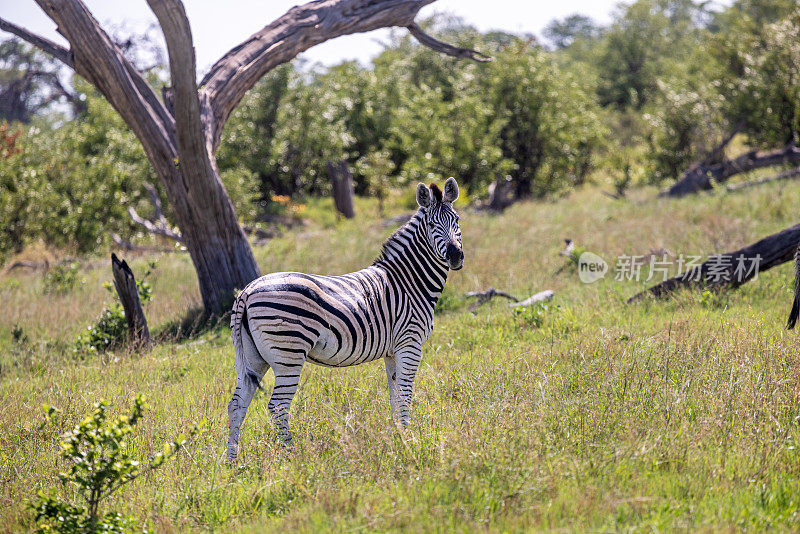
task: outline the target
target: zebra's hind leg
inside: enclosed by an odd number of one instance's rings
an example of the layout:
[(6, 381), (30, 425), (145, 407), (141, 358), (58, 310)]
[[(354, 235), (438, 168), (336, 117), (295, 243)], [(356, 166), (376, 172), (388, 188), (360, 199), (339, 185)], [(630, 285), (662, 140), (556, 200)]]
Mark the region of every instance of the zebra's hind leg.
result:
[(245, 418), (249, 406), (257, 389), (260, 389), (260, 381), (269, 369), (269, 365), (258, 355), (257, 349), (249, 337), (245, 337), (243, 345), (243, 354), (237, 356), (237, 385), (232, 398), (228, 405), (229, 427), (229, 438), (227, 448), (228, 459), (232, 461), (238, 457), (239, 440), (240, 428)]
[(291, 363), (282, 363), (274, 362), (272, 366), (275, 373), (275, 385), (268, 407), (277, 427), (283, 446), (288, 449), (292, 449), (292, 436), (288, 423), (288, 415), (291, 404), (298, 387), (303, 361), (293, 358)]

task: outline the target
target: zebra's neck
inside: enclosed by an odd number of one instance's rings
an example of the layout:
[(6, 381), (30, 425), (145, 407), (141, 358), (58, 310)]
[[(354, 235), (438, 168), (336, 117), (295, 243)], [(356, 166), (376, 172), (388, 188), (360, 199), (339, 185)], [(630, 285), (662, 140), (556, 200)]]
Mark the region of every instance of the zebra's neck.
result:
[(374, 265), (396, 274), (407, 281), (409, 290), (434, 305), (440, 296), (445, 284), (449, 270), (449, 266), (445, 260), (439, 258), (428, 241), (424, 207), (421, 208), (406, 224), (391, 235), (383, 245), (382, 251)]

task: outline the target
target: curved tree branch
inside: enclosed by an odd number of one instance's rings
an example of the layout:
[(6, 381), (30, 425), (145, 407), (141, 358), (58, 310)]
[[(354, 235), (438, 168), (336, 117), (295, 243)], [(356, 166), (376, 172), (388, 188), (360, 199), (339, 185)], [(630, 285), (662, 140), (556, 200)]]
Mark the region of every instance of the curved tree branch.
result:
[(322, 42), (344, 35), (365, 32), (385, 27), (408, 27), (419, 40), (421, 35), (425, 45), (446, 53), (476, 59), (479, 55), (467, 53), (433, 39), (411, 26), (415, 26), (414, 18), (420, 9), (435, 0), (317, 0), (294, 8), (228, 52), (213, 66), (200, 83), (201, 101), (203, 93), (208, 96), (213, 116), (211, 127), (212, 150), (216, 151), (223, 128), (231, 112), (250, 88), (269, 71), (279, 65), (288, 62), (302, 52)]
[(471, 59), (478, 62), (490, 62), (492, 58), (472, 49), (457, 47), (440, 41), (425, 33), (415, 22), (406, 27), (412, 35), (423, 45), (436, 51), (451, 56)]
[(73, 58), (70, 50), (52, 41), (32, 33), (27, 30), (1, 18), (0, 19), (0, 30), (13, 34), (43, 51), (70, 67), (74, 68)]

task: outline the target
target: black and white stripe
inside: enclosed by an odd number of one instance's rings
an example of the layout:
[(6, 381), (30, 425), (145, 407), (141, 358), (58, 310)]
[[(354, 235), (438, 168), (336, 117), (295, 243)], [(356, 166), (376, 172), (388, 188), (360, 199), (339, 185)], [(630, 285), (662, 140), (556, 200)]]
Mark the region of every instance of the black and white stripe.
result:
[(253, 281), (239, 295), (234, 304), (231, 322), (238, 379), (236, 390), (229, 404), (229, 429), (228, 456), (232, 459), (237, 457), (240, 426), (261, 379), (270, 367), (275, 375), (275, 386), (268, 406), (285, 445), (292, 445), (287, 416), (305, 362), (334, 367), (349, 366), (384, 358), (393, 417), (406, 427), (414, 379), (421, 357), (421, 347), (431, 334), (435, 305), (442, 292), (450, 269), (461, 269), (463, 258), (459, 220), (451, 204), (458, 196), (458, 186), (452, 177), (445, 184), (444, 193), (436, 187), (419, 184), (417, 191), (419, 209), (408, 223), (388, 238), (378, 259), (366, 269), (340, 276), (313, 275), (291, 272), (273, 273)]

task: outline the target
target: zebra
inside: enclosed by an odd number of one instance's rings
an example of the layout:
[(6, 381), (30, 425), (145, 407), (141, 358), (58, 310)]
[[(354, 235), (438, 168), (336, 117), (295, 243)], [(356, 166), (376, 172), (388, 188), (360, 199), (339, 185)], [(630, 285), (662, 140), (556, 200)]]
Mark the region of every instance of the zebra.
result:
[(791, 330), (795, 327), (797, 320), (800, 315), (800, 245), (799, 243), (794, 255), (795, 269), (795, 273), (794, 296), (790, 312), (787, 323), (787, 329)]
[(464, 257), (458, 216), (452, 206), (459, 193), (456, 180), (450, 176), (441, 191), (436, 185), (417, 184), (416, 197), (419, 208), (409, 221), (386, 240), (378, 257), (371, 266), (356, 272), (339, 276), (312, 275), (294, 272), (271, 273), (250, 283), (235, 299), (231, 319), (231, 334), (236, 356), (237, 386), (228, 407), (229, 424), (228, 459), (235, 460), (238, 454), (240, 426), (263, 377), (271, 367), (275, 376), (275, 384), (268, 406), (283, 446), (291, 450), (292, 438), (288, 423), (288, 413), (305, 362), (331, 367), (352, 366), (384, 358), (393, 421), (407, 427), (415, 377), (421, 358), (422, 346), (432, 332), (434, 308), (443, 290), (449, 271), (462, 269)]

